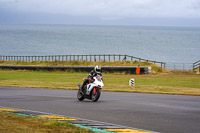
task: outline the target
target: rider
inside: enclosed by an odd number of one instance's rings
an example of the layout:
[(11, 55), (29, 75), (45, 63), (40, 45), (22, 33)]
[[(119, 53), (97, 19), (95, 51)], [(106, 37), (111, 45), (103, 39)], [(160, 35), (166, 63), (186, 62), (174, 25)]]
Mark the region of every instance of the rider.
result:
[(83, 91), (85, 85), (91, 81), (92, 81), (94, 76), (99, 75), (101, 75), (102, 77), (101, 71), (101, 67), (97, 65), (98, 66), (95, 66), (93, 70), (89, 73), (88, 78), (84, 80), (84, 82), (81, 87), (81, 91)]

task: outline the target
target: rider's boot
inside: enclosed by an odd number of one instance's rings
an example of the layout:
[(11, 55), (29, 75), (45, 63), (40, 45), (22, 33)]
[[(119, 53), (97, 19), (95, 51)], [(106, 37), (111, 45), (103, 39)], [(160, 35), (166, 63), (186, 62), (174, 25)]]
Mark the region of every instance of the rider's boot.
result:
[(83, 93), (83, 84), (80, 88), (80, 89)]
[(80, 88), (81, 91), (84, 92), (84, 87), (88, 81), (89, 80), (85, 80)]
[(83, 84), (80, 88), (81, 92), (84, 93), (84, 86)]

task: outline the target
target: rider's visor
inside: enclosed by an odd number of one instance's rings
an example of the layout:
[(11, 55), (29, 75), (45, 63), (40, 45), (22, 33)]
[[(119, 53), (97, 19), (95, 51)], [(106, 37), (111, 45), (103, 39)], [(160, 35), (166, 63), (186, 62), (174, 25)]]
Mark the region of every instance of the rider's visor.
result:
[(101, 69), (96, 69), (97, 72), (101, 72)]

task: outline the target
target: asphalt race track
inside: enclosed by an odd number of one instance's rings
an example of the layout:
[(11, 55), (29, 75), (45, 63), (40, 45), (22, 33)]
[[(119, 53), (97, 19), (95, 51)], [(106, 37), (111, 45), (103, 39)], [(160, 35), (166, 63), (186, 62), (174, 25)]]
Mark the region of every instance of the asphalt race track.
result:
[(151, 94), (131, 93), (107, 92), (103, 92), (98, 102), (95, 103), (91, 101), (87, 100), (81, 102), (77, 100), (76, 95), (77, 91), (69, 90), (46, 89), (34, 88), (26, 88), (4, 87), (0, 87), (0, 106), (38, 111), (51, 113), (76, 117), (87, 119), (115, 124), (148, 130), (157, 132), (170, 133), (196, 133), (200, 132), (200, 97), (196, 96), (167, 95)]

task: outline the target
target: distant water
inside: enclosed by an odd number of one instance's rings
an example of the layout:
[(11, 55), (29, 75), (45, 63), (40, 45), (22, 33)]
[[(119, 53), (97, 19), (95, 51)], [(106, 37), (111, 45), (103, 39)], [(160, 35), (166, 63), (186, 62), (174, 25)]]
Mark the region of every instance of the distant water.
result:
[(78, 54), (125, 54), (146, 59), (167, 62), (177, 62), (192, 63), (200, 59), (200, 28), (191, 28), (169, 27), (145, 27), (123, 26), (83, 26), (61, 25), (0, 25), (0, 55), (24, 55), (28, 56), (35, 55), (55, 55)]

